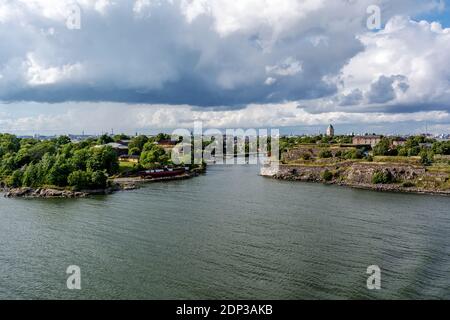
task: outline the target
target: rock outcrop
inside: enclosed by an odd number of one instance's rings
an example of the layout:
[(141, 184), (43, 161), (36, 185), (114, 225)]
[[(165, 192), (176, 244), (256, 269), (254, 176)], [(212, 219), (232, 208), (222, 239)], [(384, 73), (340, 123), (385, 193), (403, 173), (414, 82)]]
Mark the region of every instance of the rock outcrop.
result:
[[(450, 177), (447, 173), (428, 171), (426, 167), (408, 164), (394, 163), (374, 163), (349, 161), (347, 162), (335, 163), (332, 165), (316, 165), (312, 163), (303, 165), (281, 165), (278, 167), (273, 167), (267, 166), (262, 168), (260, 174), (263, 176), (284, 180), (310, 182), (319, 182), (372, 190), (383, 191), (404, 192), (438, 194), (450, 195), (450, 189), (449, 185)], [(372, 181), (373, 175), (378, 172), (387, 175), (392, 179), (390, 183), (380, 184), (374, 184)]]
[(41, 188), (36, 189), (25, 187), (21, 188), (15, 188), (7, 190), (4, 197), (12, 198), (16, 197), (37, 198), (80, 198), (88, 196), (89, 193), (66, 190), (49, 189)]

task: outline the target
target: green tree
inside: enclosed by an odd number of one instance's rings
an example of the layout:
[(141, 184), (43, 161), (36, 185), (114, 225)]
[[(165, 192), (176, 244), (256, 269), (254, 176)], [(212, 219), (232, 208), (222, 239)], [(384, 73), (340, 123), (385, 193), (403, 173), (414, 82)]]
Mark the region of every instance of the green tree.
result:
[(160, 133), (155, 137), (155, 141), (158, 142), (165, 140), (169, 140), (171, 139), (171, 135), (162, 133)]
[(103, 171), (96, 171), (92, 173), (91, 178), (91, 187), (100, 189), (102, 188), (106, 188), (107, 184), (107, 177)]
[(65, 135), (49, 141), (41, 141), (29, 138), (21, 139), (11, 135), (0, 134), (0, 184), (12, 187), (26, 186), (35, 188), (45, 185), (53, 185), (62, 187), (71, 186), (78, 188), (103, 188), (108, 185), (107, 174), (113, 174), (118, 171), (119, 167), (117, 154), (110, 146), (97, 148), (91, 146), (97, 142), (93, 139), (79, 143), (72, 143)]
[(450, 141), (444, 141), (442, 142), (437, 142), (433, 143), (433, 145), (432, 149), (435, 154), (446, 155), (450, 155)]
[(386, 156), (395, 155), (392, 153), (394, 153), (393, 149), (391, 147), (391, 141), (387, 138), (382, 138), (380, 142), (373, 148), (373, 152), (375, 156)]
[(13, 153), (17, 152), (20, 148), (20, 140), (16, 137), (12, 135), (8, 134), (0, 134), (0, 158), (6, 154), (9, 153)]
[(38, 170), (38, 175), (40, 183), (41, 184), (47, 184), (49, 183), (48, 178), (48, 174), (52, 168), (56, 160), (56, 157), (48, 153), (46, 153), (42, 158), (40, 162), (37, 164)]
[(23, 172), (20, 170), (16, 170), (7, 178), (6, 182), (7, 186), (14, 188), (20, 187), (22, 186)]
[(141, 165), (147, 168), (154, 167), (160, 165), (168, 164), (169, 160), (169, 157), (167, 153), (166, 153), (164, 149), (156, 145), (149, 143), (147, 143), (144, 148), (145, 152), (144, 150), (141, 155), (140, 160)]
[(422, 150), (419, 155), (421, 159), (421, 163), (426, 166), (428, 166), (432, 165), (434, 159), (434, 155), (433, 151)]
[(66, 145), (67, 144), (71, 143), (71, 139), (67, 136), (63, 135), (61, 136), (57, 137), (55, 141), (58, 146)]
[(12, 153), (7, 153), (1, 158), (0, 159), (0, 179), (2, 176), (6, 176), (10, 174), (15, 170), (19, 168), (19, 167), (15, 159), (15, 155)]
[(119, 169), (119, 165), (117, 153), (109, 146), (104, 147), (100, 147), (92, 148), (92, 152), (90, 157), (87, 161), (87, 169), (92, 172), (105, 170), (109, 174), (113, 174), (117, 173)]
[(129, 148), (129, 155), (140, 155), (141, 151), (139, 148), (135, 147), (131, 148)]
[(351, 149), (353, 150), (349, 150), (344, 153), (343, 156), (344, 159), (362, 159), (364, 156), (363, 151), (359, 149)]
[(407, 154), (409, 157), (418, 156), (421, 150), (422, 149), (418, 146), (412, 146), (414, 147), (407, 148)]
[(85, 171), (78, 170), (73, 172), (68, 176), (68, 177), (67, 181), (69, 186), (70, 186), (77, 190), (82, 190), (89, 189), (89, 188), (91, 184), (91, 174)]
[(125, 140), (130, 140), (130, 137), (129, 136), (122, 133), (123, 134), (118, 134), (113, 137), (113, 139), (116, 143), (117, 142)]
[(79, 170), (86, 171), (87, 167), (87, 162), (88, 164), (89, 159), (92, 155), (91, 151), (87, 148), (83, 148), (85, 149), (76, 150), (73, 155), (71, 159), (72, 164), (75, 170)]
[(40, 161), (44, 154), (48, 153), (51, 154), (55, 154), (56, 150), (56, 146), (54, 142), (50, 141), (42, 141), (44, 142), (39, 142), (27, 149), (28, 157), (29, 161), (36, 163)]
[(50, 184), (63, 187), (67, 185), (67, 181), (68, 177), (73, 170), (69, 163), (67, 163), (65, 159), (61, 157), (57, 157), (57, 160), (49, 171), (47, 177), (48, 181)]
[(113, 138), (111, 137), (107, 134), (104, 134), (100, 136), (98, 140), (98, 144), (102, 145), (114, 142)]
[(35, 187), (39, 185), (39, 181), (38, 168), (33, 164), (31, 163), (26, 166), (22, 179), (22, 185), (28, 187)]
[(149, 140), (147, 136), (143, 135), (142, 135), (132, 138), (128, 146), (130, 150), (135, 148), (139, 150), (139, 154), (141, 153), (144, 146)]
[(161, 147), (156, 144), (152, 141), (149, 141), (143, 146), (142, 151), (142, 152), (151, 151), (155, 149), (161, 149)]

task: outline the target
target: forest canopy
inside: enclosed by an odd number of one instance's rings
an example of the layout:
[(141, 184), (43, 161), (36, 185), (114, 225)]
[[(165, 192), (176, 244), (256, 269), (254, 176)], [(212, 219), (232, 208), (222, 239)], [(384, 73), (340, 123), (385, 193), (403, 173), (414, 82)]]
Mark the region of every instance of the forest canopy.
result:
[(110, 146), (98, 146), (98, 141), (91, 139), (80, 142), (74, 143), (67, 136), (63, 136), (50, 140), (42, 141), (30, 138), (19, 138), (10, 134), (0, 134), (0, 182), (9, 187), (37, 187), (46, 186), (69, 187), (76, 189), (94, 189), (107, 187), (107, 177), (117, 173), (119, 169), (118, 155)]

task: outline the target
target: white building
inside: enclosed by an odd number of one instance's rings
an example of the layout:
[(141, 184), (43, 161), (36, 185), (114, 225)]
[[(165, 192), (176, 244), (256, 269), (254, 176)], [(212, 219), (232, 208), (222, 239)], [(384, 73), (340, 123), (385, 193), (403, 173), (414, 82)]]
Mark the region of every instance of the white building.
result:
[(326, 135), (330, 137), (333, 137), (334, 135), (334, 127), (330, 124), (328, 128), (327, 127)]

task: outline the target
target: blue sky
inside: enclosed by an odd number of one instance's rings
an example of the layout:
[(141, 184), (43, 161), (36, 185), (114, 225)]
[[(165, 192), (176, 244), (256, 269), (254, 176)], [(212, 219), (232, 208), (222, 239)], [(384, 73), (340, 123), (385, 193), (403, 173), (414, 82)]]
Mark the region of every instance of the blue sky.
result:
[(419, 20), (426, 20), (430, 22), (435, 21), (436, 21), (442, 24), (446, 28), (450, 27), (450, 8), (447, 3), (446, 6), (443, 10), (434, 10), (430, 13), (418, 14), (420, 15), (413, 16), (414, 19)]
[[(52, 133), (117, 131), (138, 132), (168, 131), (174, 128), (192, 126), (194, 121), (202, 121), (206, 127), (278, 127), (305, 133), (316, 132), (332, 121), (340, 132), (420, 133), (427, 126), (432, 133), (450, 132), (450, 28), (450, 11), (445, 1), (435, 0), (337, 0), (244, 0), (237, 2), (222, 0), (132, 0), (79, 0), (74, 10), (72, 0), (18, 0), (13, 2), (0, 1), (0, 130), (21, 133)], [(382, 30), (369, 30), (366, 24), (371, 15), (367, 11), (374, 4), (381, 9)], [(74, 18), (80, 22), (80, 28), (69, 27)]]

